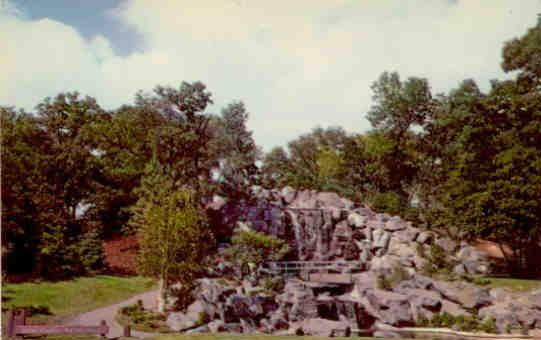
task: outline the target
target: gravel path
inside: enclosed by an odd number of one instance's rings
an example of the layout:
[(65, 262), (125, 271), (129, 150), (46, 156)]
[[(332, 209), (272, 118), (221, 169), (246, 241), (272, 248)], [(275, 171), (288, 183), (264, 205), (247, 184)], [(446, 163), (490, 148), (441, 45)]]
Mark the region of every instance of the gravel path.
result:
[[(123, 331), (123, 327), (115, 321), (115, 317), (119, 309), (125, 306), (135, 304), (140, 299), (146, 308), (156, 310), (156, 301), (158, 292), (157, 290), (153, 290), (132, 297), (124, 301), (111, 305), (99, 308), (76, 316), (69, 319), (64, 322), (65, 325), (72, 325), (95, 326), (100, 324), (101, 320), (105, 320), (109, 328), (108, 338), (116, 338), (122, 336)], [(154, 333), (147, 333), (135, 331), (131, 331), (132, 336), (143, 338), (157, 335)]]

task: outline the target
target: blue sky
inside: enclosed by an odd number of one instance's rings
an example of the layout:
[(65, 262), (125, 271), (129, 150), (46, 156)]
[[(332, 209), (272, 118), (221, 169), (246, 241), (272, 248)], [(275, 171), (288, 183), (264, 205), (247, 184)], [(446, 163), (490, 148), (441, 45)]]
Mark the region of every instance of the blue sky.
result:
[(95, 97), (104, 108), (111, 109), (132, 101), (137, 90), (149, 91), (158, 84), (177, 86), (182, 81), (203, 81), (213, 93), (215, 105), (208, 110), (215, 113), (231, 100), (243, 100), (250, 112), (249, 126), (253, 131), (257, 142), (267, 150), (276, 145), (281, 145), (316, 126), (341, 125), (349, 132), (362, 132), (370, 127), (364, 116), (371, 104), (370, 84), (384, 71), (398, 71), (402, 77), (415, 76), (428, 77), (434, 93), (447, 91), (466, 78), (475, 78), (483, 89), (488, 89), (490, 79), (507, 77), (500, 68), (502, 46), (505, 41), (521, 35), (536, 22), (536, 13), (541, 13), (541, 0), (430, 0), (393, 1), (389, 0), (278, 0), (274, 1), (242, 0), (159, 0), (69, 0), (0, 0), (0, 40), (4, 51), (0, 55), (0, 104), (21, 107), (30, 110), (45, 97), (73, 90)]

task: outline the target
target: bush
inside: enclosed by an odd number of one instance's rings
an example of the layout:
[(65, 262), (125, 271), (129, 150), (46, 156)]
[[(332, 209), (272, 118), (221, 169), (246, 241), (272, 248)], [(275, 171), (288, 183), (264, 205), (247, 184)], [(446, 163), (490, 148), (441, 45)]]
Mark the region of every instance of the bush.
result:
[(197, 325), (200, 326), (204, 325), (210, 322), (211, 320), (210, 316), (205, 312), (200, 312), (198, 315)]
[(417, 250), (422, 252), (425, 256), (424, 256), (427, 261), (423, 266), (421, 270), (424, 275), (431, 276), (435, 274), (442, 274), (448, 276), (452, 280), (452, 265), (447, 260), (446, 254), (444, 249), (440, 246), (436, 244), (432, 244), (427, 255), (422, 247), (417, 249)]
[(480, 330), (486, 333), (496, 333), (497, 331), (496, 322), (495, 324), (495, 319), (491, 317), (482, 322), (479, 328), (480, 328)]
[(489, 318), (482, 322), (481, 323), (476, 315), (468, 316), (470, 315), (464, 315), (454, 316), (445, 312), (443, 313), (434, 314), (428, 323), (427, 323), (429, 327), (438, 328), (452, 328), (457, 330), (462, 331), (470, 332), (479, 331), (487, 333), (496, 333), (497, 329), (493, 318)]
[(391, 274), (388, 277), (383, 274), (378, 275), (376, 283), (378, 288), (384, 290), (391, 290), (397, 285), (404, 280), (408, 278), (407, 272), (400, 266), (395, 266), (392, 270)]
[(401, 201), (400, 195), (394, 192), (387, 192), (383, 193), (374, 193), (370, 199), (370, 204), (373, 209), (378, 212), (383, 212), (388, 213), (392, 215), (401, 215), (403, 208)]
[(232, 239), (232, 245), (224, 251), (224, 255), (227, 260), (235, 264), (243, 276), (247, 275), (251, 272), (249, 264), (253, 264), (258, 267), (265, 261), (276, 261), (282, 259), (288, 253), (289, 248), (286, 242), (271, 235), (250, 230), (248, 231), (242, 230), (234, 235)]
[(282, 292), (284, 288), (285, 284), (285, 282), (282, 276), (277, 276), (275, 277), (266, 277), (261, 280), (260, 279), (260, 284), (265, 291), (269, 294), (276, 294)]
[(153, 331), (168, 332), (169, 330), (165, 323), (165, 315), (144, 309), (143, 302), (139, 300), (133, 305), (125, 306), (119, 310), (119, 313), (116, 318), (119, 324), (131, 326), (134, 330), (143, 331)]

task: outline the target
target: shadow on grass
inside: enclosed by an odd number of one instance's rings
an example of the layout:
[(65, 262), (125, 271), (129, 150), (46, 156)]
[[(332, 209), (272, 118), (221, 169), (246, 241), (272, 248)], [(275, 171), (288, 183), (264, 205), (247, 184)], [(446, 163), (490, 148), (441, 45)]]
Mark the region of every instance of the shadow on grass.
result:
[(27, 305), (25, 306), (12, 306), (9, 308), (2, 307), (2, 312), (5, 312), (10, 309), (24, 310), (25, 312), (26, 317), (30, 317), (40, 315), (45, 315), (49, 316), (53, 315), (48, 306), (39, 305), (37, 306), (31, 305)]

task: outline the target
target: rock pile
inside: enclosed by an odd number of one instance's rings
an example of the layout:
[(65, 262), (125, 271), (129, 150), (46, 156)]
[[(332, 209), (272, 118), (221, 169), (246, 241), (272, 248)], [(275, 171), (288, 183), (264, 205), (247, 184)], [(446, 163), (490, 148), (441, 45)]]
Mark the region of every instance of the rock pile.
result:
[[(332, 193), (323, 193), (312, 191), (296, 191), (287, 187), (279, 191), (259, 189), (254, 190), (255, 200), (244, 204), (233, 206), (218, 198), (211, 207), (221, 216), (224, 233), (231, 233), (234, 228), (248, 228), (274, 235), (288, 241), (300, 260), (358, 261), (364, 271), (352, 274), (352, 284), (335, 284), (305, 281), (289, 277), (282, 292), (270, 292), (259, 286), (261, 281), (253, 277), (238, 281), (221, 278), (202, 278), (193, 304), (184, 312), (171, 313), (166, 322), (173, 330), (192, 332), (230, 332), (282, 334), (307, 334), (325, 336), (348, 336), (352, 330), (371, 330), (374, 335), (390, 336), (394, 327), (412, 326), (437, 314), (446, 313), (455, 316), (477, 315), (481, 319), (493, 318), (499, 332), (505, 332), (509, 327), (541, 328), (541, 291), (530, 293), (512, 293), (503, 289), (486, 289), (469, 283), (436, 281), (419, 273), (426, 260), (418, 248), (425, 249), (436, 243), (445, 251), (449, 261), (455, 262), (454, 271), (461, 274), (486, 273), (490, 268), (485, 256), (465, 243), (460, 244), (427, 231), (420, 230), (398, 217), (377, 213)], [(390, 287), (382, 287), (379, 281), (383, 275), (391, 274), (397, 268), (401, 268), (405, 275)], [(227, 265), (220, 263), (222, 272)]]

